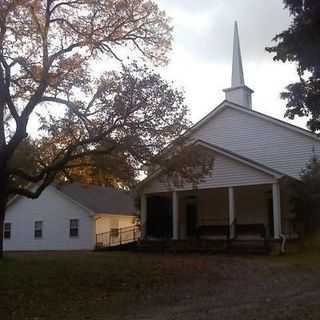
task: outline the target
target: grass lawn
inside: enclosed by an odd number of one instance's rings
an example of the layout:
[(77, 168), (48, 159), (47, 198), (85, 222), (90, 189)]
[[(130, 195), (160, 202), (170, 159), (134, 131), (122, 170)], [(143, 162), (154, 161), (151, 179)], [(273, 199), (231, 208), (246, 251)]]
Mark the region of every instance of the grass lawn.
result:
[[(162, 303), (169, 305), (179, 304), (186, 305), (182, 299), (192, 299), (196, 309), (206, 295), (217, 298), (215, 289), (222, 292), (230, 291), (230, 286), (235, 285), (234, 296), (226, 296), (226, 305), (242, 296), (250, 301), (256, 298), (255, 286), (263, 284), (268, 279), (275, 281), (279, 289), (272, 284), (266, 293), (259, 287), (256, 291), (263, 301), (265, 295), (272, 296), (282, 290), (293, 290), (297, 286), (294, 281), (299, 281), (300, 275), (309, 275), (320, 268), (320, 250), (314, 250), (301, 254), (290, 255), (279, 257), (229, 257), (197, 255), (153, 255), (119, 252), (93, 253), (71, 253), (9, 254), (0, 264), (0, 320), (33, 320), (52, 319), (56, 320), (109, 319), (120, 319), (146, 305), (156, 308)], [(249, 286), (253, 297), (246, 296)]]
[(177, 258), (181, 262), (169, 262), (160, 255), (144, 255), (119, 252), (115, 253), (83, 253), (76, 253), (19, 254), (7, 256), (0, 264), (0, 320), (13, 319), (32, 319), (36, 320), (47, 319), (66, 319), (70, 320), (91, 319), (109, 319), (113, 315), (120, 316), (128, 312), (128, 308), (132, 308), (159, 288), (169, 288), (176, 285), (180, 281), (186, 281), (190, 271), (202, 266), (200, 261), (194, 264), (194, 260)]

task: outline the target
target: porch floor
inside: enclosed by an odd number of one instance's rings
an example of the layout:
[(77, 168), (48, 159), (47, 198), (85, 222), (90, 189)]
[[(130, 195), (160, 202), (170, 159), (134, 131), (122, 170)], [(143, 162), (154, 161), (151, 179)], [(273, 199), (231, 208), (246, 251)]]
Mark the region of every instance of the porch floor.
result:
[(220, 239), (190, 239), (186, 240), (144, 240), (139, 242), (137, 249), (144, 252), (173, 253), (205, 253), (216, 254), (220, 253), (241, 254), (267, 254), (271, 253), (273, 244), (278, 243), (278, 241), (273, 241), (261, 239), (238, 239), (234, 240)]

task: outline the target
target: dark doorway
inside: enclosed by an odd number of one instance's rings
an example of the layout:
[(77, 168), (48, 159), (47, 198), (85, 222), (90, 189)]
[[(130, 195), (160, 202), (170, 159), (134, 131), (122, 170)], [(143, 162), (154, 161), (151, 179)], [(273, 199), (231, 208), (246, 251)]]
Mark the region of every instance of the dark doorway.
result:
[(193, 237), (196, 235), (197, 227), (197, 204), (195, 203), (188, 203), (186, 206), (186, 229), (187, 237)]
[(274, 236), (274, 224), (273, 207), (273, 199), (268, 199), (268, 224), (270, 236), (273, 238)]
[(146, 231), (147, 237), (163, 239), (172, 239), (172, 199), (168, 197), (152, 196), (147, 199), (147, 229)]

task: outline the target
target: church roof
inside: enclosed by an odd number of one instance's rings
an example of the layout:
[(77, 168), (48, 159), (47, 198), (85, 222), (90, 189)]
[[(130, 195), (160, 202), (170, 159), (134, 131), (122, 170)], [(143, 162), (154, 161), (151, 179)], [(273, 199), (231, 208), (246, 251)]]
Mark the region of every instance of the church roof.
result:
[[(255, 111), (225, 100), (217, 107), (188, 130), (182, 135), (187, 138), (192, 135), (195, 131), (200, 129), (204, 125), (211, 120), (218, 114), (227, 108), (231, 108), (258, 118), (263, 119), (270, 122), (287, 129), (298, 133), (320, 142), (320, 138), (316, 135), (309, 131), (299, 127), (293, 125), (286, 122), (262, 113)], [(192, 144), (199, 144), (211, 149), (219, 153), (222, 153), (237, 160), (266, 173), (267, 173), (276, 177), (286, 176), (287, 174), (284, 173), (267, 166), (261, 163), (245, 157), (234, 152), (217, 145), (211, 144), (202, 140), (192, 141)], [(152, 173), (138, 185), (141, 187), (154, 178), (160, 174), (162, 170), (160, 169)], [(163, 152), (170, 152), (172, 145), (169, 145)]]
[[(247, 166), (262, 172), (277, 179), (283, 178), (286, 174), (265, 165), (257, 162), (253, 160), (242, 156), (234, 152), (221, 147), (222, 146), (215, 145), (199, 139), (200, 140), (193, 141), (192, 145), (197, 146), (201, 146), (219, 154), (223, 155), (229, 158), (239, 162)], [(150, 174), (150, 175), (139, 183), (138, 188), (139, 189), (141, 188), (150, 181), (157, 177), (161, 174), (162, 170), (160, 167), (159, 169)]]
[(273, 117), (257, 111), (251, 109), (245, 108), (242, 106), (226, 100), (224, 101), (204, 117), (201, 119), (185, 132), (184, 136), (188, 136), (192, 133), (197, 130), (210, 120), (216, 115), (226, 108), (232, 108), (258, 118), (261, 118), (268, 121), (285, 128), (299, 133), (317, 141), (320, 142), (320, 138), (315, 134), (310, 131)]
[(215, 145), (202, 140), (197, 140), (194, 144), (199, 145), (205, 147), (211, 150), (224, 155), (230, 158), (240, 162), (248, 166), (263, 172), (274, 177), (279, 178), (280, 178), (286, 175), (285, 174), (263, 164), (257, 162), (251, 159), (245, 157), (234, 152), (221, 147), (222, 146)]
[[(254, 160), (244, 157), (242, 151), (241, 155), (225, 148), (219, 145), (215, 145), (195, 138), (196, 141), (192, 141), (192, 135), (210, 121), (217, 115), (225, 109), (230, 108), (246, 114), (252, 117), (258, 118), (290, 131), (295, 132), (311, 139), (319, 144), (320, 140), (318, 136), (311, 132), (302, 128), (293, 125), (265, 114), (252, 110), (252, 104), (251, 95), (253, 92), (250, 88), (245, 85), (240, 45), (238, 26), (236, 21), (234, 32), (232, 79), (231, 88), (224, 90), (226, 94), (226, 100), (225, 100), (213, 110), (184, 133), (182, 136), (188, 140), (190, 144), (199, 144), (212, 150), (219, 153), (269, 174), (277, 178), (284, 176), (290, 176), (297, 179), (298, 175), (292, 174), (292, 170), (283, 170), (284, 166), (278, 166), (282, 172), (279, 171), (270, 166), (261, 163), (264, 159), (258, 158)], [(158, 175), (161, 171), (161, 168), (147, 177), (140, 185), (143, 185)], [(169, 154), (174, 147), (174, 144), (170, 144), (163, 152)], [(280, 161), (285, 162), (288, 160), (284, 158)], [(297, 170), (301, 170), (300, 166)]]

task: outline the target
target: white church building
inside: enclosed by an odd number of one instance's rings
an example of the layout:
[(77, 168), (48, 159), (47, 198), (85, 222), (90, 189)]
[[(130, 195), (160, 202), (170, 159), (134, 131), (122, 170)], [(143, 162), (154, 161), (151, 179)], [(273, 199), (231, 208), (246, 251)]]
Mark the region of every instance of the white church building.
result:
[(178, 188), (165, 182), (161, 177), (161, 170), (155, 172), (142, 181), (139, 187), (141, 198), (141, 221), (145, 239), (188, 239), (196, 236), (203, 237), (225, 237), (231, 239), (243, 237), (254, 237), (264, 239), (296, 238), (299, 234), (295, 227), (295, 217), (291, 207), (285, 182), (289, 179), (299, 179), (301, 171), (314, 154), (320, 154), (320, 139), (310, 132), (254, 110), (251, 97), (254, 91), (245, 85), (237, 24), (235, 24), (232, 81), (231, 88), (224, 90), (226, 96), (223, 102), (185, 133), (190, 142), (210, 150), (214, 158), (214, 166), (211, 175), (205, 177), (195, 190), (191, 184)]
[(4, 225), (4, 251), (45, 251), (92, 250), (96, 247), (106, 247), (131, 242), (136, 231), (136, 211), (132, 194), (124, 191), (116, 190), (110, 187), (106, 187), (76, 183), (59, 185), (53, 184), (47, 187), (37, 199), (30, 199), (19, 196), (12, 199), (7, 209)]

